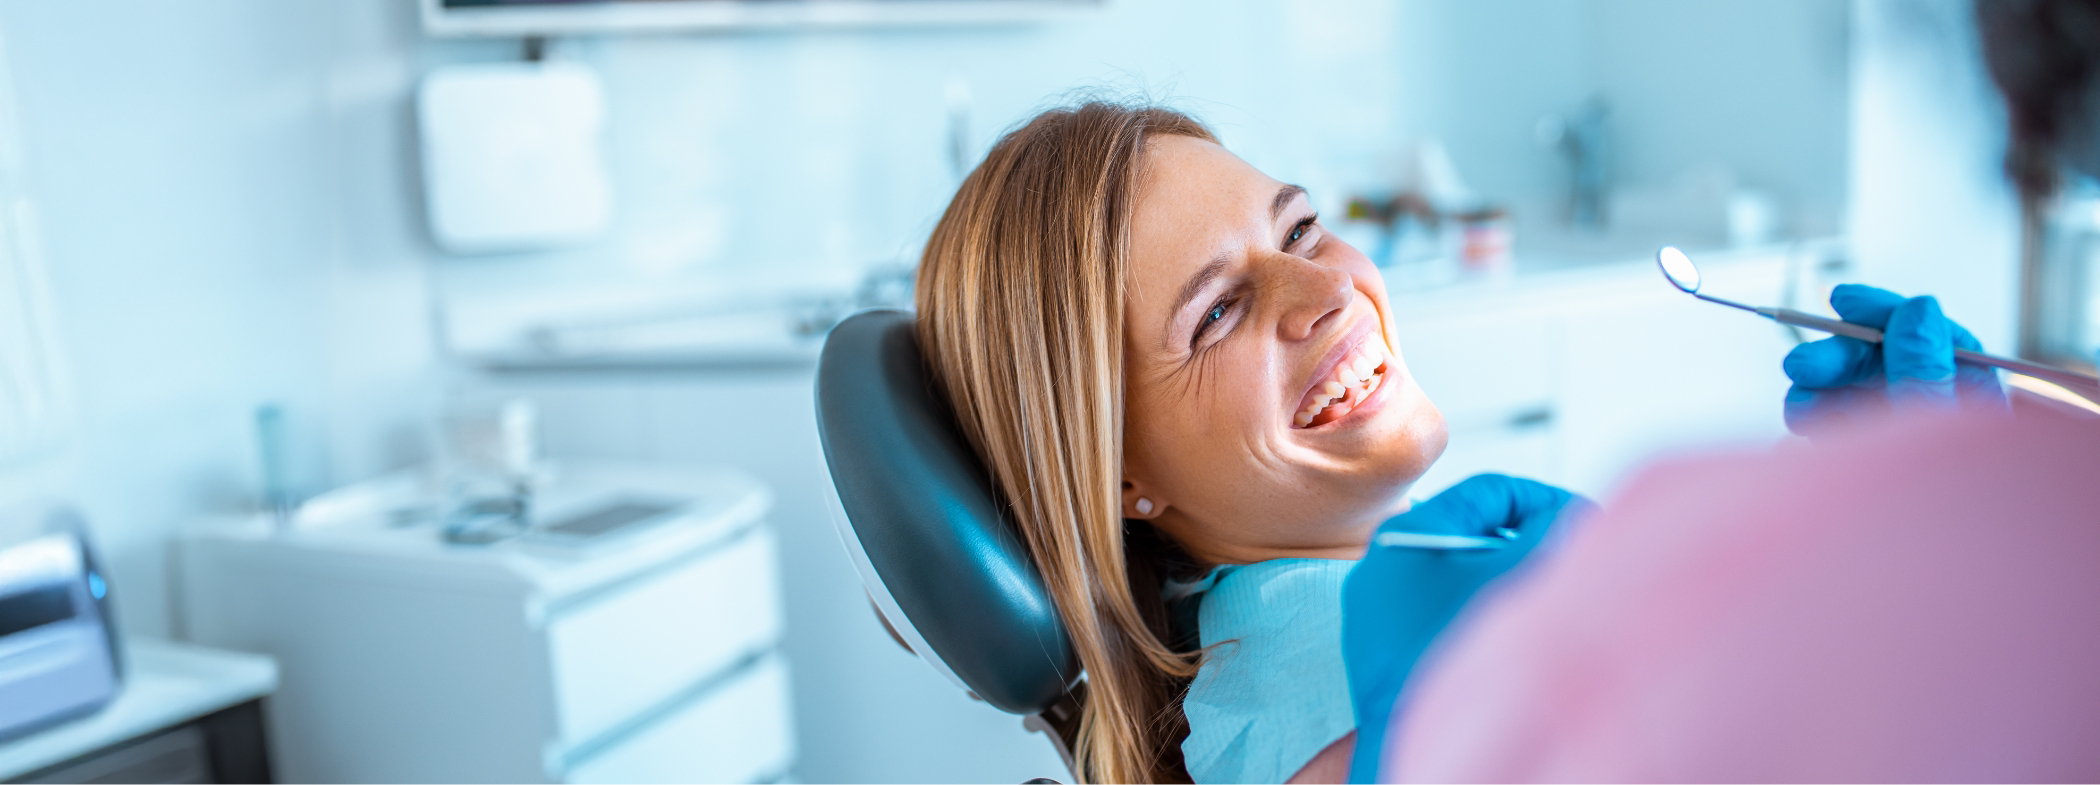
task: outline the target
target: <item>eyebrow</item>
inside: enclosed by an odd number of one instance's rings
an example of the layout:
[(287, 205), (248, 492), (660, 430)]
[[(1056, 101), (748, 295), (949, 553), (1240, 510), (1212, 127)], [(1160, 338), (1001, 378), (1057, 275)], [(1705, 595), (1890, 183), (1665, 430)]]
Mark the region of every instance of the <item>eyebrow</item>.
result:
[(1286, 207), (1288, 207), (1295, 198), (1306, 193), (1306, 189), (1300, 186), (1285, 184), (1278, 192), (1274, 198), (1271, 207), (1272, 220), (1279, 218)]

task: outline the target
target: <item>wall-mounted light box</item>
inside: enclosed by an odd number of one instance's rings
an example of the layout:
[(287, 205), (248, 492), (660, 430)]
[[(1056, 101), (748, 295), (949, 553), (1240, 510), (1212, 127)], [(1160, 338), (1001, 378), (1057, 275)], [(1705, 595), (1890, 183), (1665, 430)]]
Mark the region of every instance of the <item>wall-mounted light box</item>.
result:
[(604, 93), (595, 72), (582, 64), (561, 62), (503, 62), (447, 65), (427, 74), (418, 92), (418, 116), (427, 206), (434, 240), (453, 253), (523, 251), (589, 243), (605, 232), (614, 206), (602, 148)]
[(436, 36), (542, 36), (676, 31), (822, 27), (931, 26), (1033, 22), (1079, 14), (1101, 8), (1109, 0), (559, 0), (421, 0), (423, 29)]

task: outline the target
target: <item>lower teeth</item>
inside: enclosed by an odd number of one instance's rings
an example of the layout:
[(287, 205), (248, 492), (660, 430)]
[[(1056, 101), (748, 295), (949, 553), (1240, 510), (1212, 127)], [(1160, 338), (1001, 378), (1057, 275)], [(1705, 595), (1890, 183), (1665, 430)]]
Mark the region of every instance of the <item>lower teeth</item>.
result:
[[(1331, 413), (1335, 413), (1336, 417), (1346, 415), (1348, 411), (1353, 410), (1353, 405), (1346, 404), (1346, 396), (1341, 399), (1335, 399), (1313, 414), (1308, 419), (1305, 427), (1310, 427), (1322, 417)], [(1383, 378), (1383, 369), (1374, 372), (1371, 376), (1363, 382), (1360, 391), (1359, 401), (1377, 389)], [(1345, 407), (1338, 410), (1337, 407)]]

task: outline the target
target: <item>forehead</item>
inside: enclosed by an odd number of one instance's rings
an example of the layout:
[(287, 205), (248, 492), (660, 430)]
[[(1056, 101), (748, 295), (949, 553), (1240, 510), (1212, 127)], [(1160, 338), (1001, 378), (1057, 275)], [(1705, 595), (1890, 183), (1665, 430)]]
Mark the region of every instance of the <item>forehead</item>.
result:
[[(1191, 137), (1162, 134), (1147, 141), (1136, 207), (1140, 226), (1162, 218), (1174, 223), (1213, 215), (1222, 222), (1235, 222), (1244, 218), (1240, 213), (1262, 217), (1279, 184), (1215, 143)], [(1235, 209), (1232, 215), (1217, 215), (1220, 209)]]
[(1142, 312), (1168, 308), (1173, 293), (1208, 262), (1269, 241), (1270, 208), (1281, 185), (1216, 144), (1191, 137), (1161, 136), (1148, 141), (1130, 232), (1131, 242), (1132, 307)]

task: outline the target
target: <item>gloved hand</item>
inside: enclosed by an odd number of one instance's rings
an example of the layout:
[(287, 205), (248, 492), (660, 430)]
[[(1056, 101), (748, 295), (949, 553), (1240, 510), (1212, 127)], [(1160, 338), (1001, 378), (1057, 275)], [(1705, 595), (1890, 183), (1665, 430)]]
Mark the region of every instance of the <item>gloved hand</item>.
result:
[(1845, 321), (1884, 330), (1884, 339), (1879, 345), (1839, 335), (1798, 345), (1783, 360), (1783, 371), (1794, 382), (1785, 399), (1784, 414), (1789, 429), (1800, 435), (1855, 412), (1885, 411), (1892, 406), (1950, 407), (1967, 404), (2004, 409), (2007, 397), (1993, 368), (1954, 360), (1954, 348), (1981, 351), (1981, 345), (1967, 330), (1943, 316), (1935, 297), (1906, 298), (1883, 289), (1846, 283), (1835, 288), (1829, 302)]
[(1567, 491), (1533, 481), (1496, 474), (1480, 474), (1469, 478), (1383, 524), (1377, 531), (1493, 537), (1499, 544), (1484, 548), (1450, 549), (1380, 545), (1375, 534), (1363, 560), (1350, 571), (1343, 588), (1343, 650), (1358, 728), (1350, 781), (1375, 781), (1388, 719), (1410, 671), (1432, 642), (1481, 588), (1527, 558), (1560, 518), (1595, 505)]

